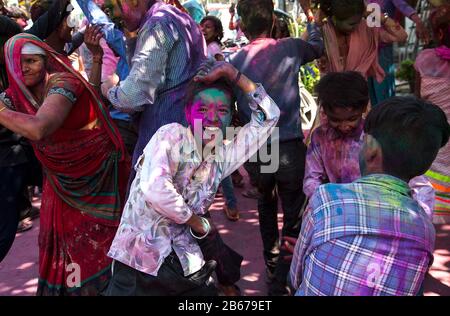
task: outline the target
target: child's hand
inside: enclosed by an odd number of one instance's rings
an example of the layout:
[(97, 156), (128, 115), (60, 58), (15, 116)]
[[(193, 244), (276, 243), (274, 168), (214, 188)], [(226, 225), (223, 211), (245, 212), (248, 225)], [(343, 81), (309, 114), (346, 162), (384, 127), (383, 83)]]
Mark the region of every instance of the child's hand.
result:
[[(292, 237), (285, 236), (282, 238), (284, 241), (282, 245), (281, 244), (281, 249), (287, 250), (289, 253), (293, 254), (295, 250), (295, 245), (297, 241), (297, 239)], [(293, 255), (283, 256), (283, 260), (289, 262), (292, 260), (292, 256)]]
[(236, 75), (237, 71), (232, 65), (226, 62), (222, 61), (215, 61), (211, 59), (201, 65), (194, 79), (195, 82), (202, 82), (206, 84), (210, 84), (216, 81), (221, 78), (225, 78), (233, 81), (235, 75)]
[(288, 252), (293, 254), (295, 249), (295, 245), (297, 241), (297, 238), (285, 236), (282, 238), (284, 241), (282, 248), (286, 249)]

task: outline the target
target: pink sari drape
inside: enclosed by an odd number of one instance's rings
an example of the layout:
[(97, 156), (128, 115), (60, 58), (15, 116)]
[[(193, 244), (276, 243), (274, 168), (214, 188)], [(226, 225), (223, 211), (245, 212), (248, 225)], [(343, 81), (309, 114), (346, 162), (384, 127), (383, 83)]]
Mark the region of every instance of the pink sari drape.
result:
[(339, 47), (335, 29), (331, 22), (325, 23), (323, 27), (324, 42), (328, 59), (328, 71), (332, 72), (357, 71), (363, 74), (366, 78), (371, 76), (375, 77), (378, 82), (382, 82), (385, 75), (384, 71), (378, 62), (379, 32), (380, 32), (378, 28), (369, 28), (364, 18), (350, 36), (349, 51), (345, 63), (340, 59)]

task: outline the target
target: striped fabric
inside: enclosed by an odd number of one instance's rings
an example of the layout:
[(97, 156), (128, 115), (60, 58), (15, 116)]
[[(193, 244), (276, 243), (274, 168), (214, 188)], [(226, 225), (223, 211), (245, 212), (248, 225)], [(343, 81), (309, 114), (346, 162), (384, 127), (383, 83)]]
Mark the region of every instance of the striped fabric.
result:
[[(450, 143), (449, 143), (440, 150), (430, 169), (426, 174), (436, 191), (436, 201), (434, 215), (434, 223), (450, 223)], [(422, 97), (432, 102), (441, 107), (443, 111), (447, 114), (447, 118), (450, 123), (450, 79), (444, 78), (422, 77), (421, 86), (421, 91)]]
[[(450, 177), (435, 171), (429, 170), (426, 174), (433, 186), (436, 192), (436, 201), (435, 205), (434, 214), (436, 217), (445, 216), (450, 216)], [(447, 161), (450, 161), (450, 152), (448, 152), (446, 156)], [(439, 222), (439, 218), (437, 218), (435, 222)]]
[[(422, 98), (437, 105), (446, 113), (448, 122), (450, 122), (450, 61), (440, 58), (434, 49), (425, 49), (416, 57), (415, 68), (419, 72), (421, 80), (420, 84), (421, 88), (420, 93)], [(430, 169), (426, 174), (433, 186), (436, 192), (436, 199), (433, 222), (436, 223), (450, 223), (450, 142), (445, 147), (441, 148), (437, 156)]]
[(320, 186), (310, 200), (311, 210), (304, 214), (301, 232), (295, 248), (290, 274), (293, 287), (297, 290), (295, 295), (326, 295), (341, 296), (358, 295), (362, 296), (383, 295), (417, 295), (427, 271), (433, 260), (433, 253), (435, 238), (435, 230), (428, 216), (412, 198), (407, 183), (399, 179), (386, 175), (369, 175), (349, 184), (328, 184)]

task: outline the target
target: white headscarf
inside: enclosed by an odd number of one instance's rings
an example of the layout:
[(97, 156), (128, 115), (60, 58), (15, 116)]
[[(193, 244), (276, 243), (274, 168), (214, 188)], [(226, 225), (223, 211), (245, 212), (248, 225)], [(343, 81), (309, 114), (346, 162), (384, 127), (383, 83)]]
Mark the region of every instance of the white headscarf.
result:
[(21, 53), (22, 54), (33, 54), (44, 55), (45, 57), (46, 53), (45, 50), (34, 44), (27, 42), (27, 44), (26, 42), (22, 48)]

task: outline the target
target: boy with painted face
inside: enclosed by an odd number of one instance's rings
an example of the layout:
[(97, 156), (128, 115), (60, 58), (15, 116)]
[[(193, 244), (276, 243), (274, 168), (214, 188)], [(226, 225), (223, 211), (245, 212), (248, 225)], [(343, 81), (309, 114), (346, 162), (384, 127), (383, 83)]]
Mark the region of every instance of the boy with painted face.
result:
[[(240, 266), (241, 257), (223, 244), (217, 232), (211, 229), (211, 224), (207, 214), (221, 180), (238, 168), (264, 144), (276, 126), (280, 113), (278, 107), (261, 86), (254, 83), (229, 64), (223, 62), (205, 63), (188, 90), (186, 112), (189, 128), (177, 123), (165, 125), (158, 130), (147, 145), (135, 165), (136, 175), (131, 187), (119, 228), (109, 253), (114, 260), (113, 276), (106, 294), (113, 295), (216, 295), (216, 289), (206, 282), (215, 266), (210, 259), (217, 261), (219, 270), (225, 272), (224, 279), (230, 282), (237, 281), (224, 269), (231, 263)], [(229, 88), (216, 80), (226, 78), (248, 95), (249, 103), (253, 113), (251, 122), (241, 128), (236, 137), (228, 142), (221, 142), (221, 137), (231, 120), (232, 95)]]
[[(352, 71), (329, 73), (321, 79), (316, 88), (319, 102), (324, 111), (326, 119), (318, 128), (313, 131), (310, 144), (307, 151), (305, 173), (303, 186), (305, 195), (309, 198), (316, 192), (320, 185), (327, 183), (350, 183), (360, 178), (361, 174), (359, 163), (359, 153), (363, 143), (364, 131), (363, 133), (364, 122), (363, 115), (366, 111), (369, 101), (369, 90), (367, 81), (360, 73)], [(434, 207), (434, 190), (429, 181), (423, 175), (411, 179), (409, 183), (413, 197), (431, 217)]]

